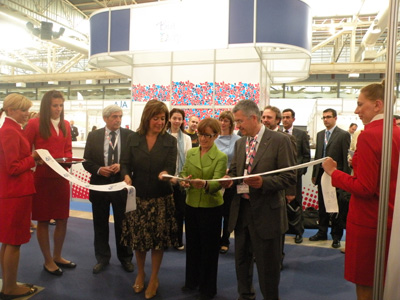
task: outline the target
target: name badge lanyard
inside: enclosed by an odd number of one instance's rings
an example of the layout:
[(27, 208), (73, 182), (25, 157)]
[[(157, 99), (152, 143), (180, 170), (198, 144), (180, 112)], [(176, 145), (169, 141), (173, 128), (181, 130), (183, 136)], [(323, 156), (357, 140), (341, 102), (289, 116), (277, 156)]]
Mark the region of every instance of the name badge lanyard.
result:
[(244, 176), (248, 175), (248, 169), (252, 155), (254, 160), (254, 153), (255, 155), (257, 141), (258, 135), (256, 135), (253, 140), (252, 144), (250, 145), (249, 139), (246, 140), (246, 161), (245, 165)]
[(119, 139), (119, 133), (118, 135), (115, 131), (116, 135), (115, 140), (115, 144), (113, 145), (110, 138), (110, 135), (111, 131), (107, 136), (108, 142), (110, 147), (111, 147), (113, 151), (112, 156), (112, 162), (114, 161), (115, 147), (116, 149)]

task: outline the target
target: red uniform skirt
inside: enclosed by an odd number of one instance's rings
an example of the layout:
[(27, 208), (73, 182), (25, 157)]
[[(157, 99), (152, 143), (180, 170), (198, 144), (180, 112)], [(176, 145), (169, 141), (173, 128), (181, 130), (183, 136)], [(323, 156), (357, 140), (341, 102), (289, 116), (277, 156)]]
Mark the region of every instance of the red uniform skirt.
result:
[(32, 219), (39, 221), (47, 221), (51, 219), (66, 219), (69, 217), (70, 197), (70, 187), (69, 182), (61, 177), (51, 178), (46, 178), (36, 177), (34, 178), (36, 193), (33, 197), (32, 212)]
[(32, 195), (27, 195), (29, 196), (25, 196), (14, 198), (0, 198), (0, 242), (6, 244), (15, 245), (15, 246), (23, 244), (29, 242), (31, 237), (30, 230), (31, 211), (32, 205)]
[[(345, 279), (358, 285), (373, 286), (376, 245), (376, 239), (377, 229), (358, 225), (352, 223), (348, 220), (346, 224), (346, 242), (345, 265)], [(390, 231), (388, 228), (387, 237), (387, 242), (385, 264), (385, 269), (386, 271), (387, 256), (389, 247)]]

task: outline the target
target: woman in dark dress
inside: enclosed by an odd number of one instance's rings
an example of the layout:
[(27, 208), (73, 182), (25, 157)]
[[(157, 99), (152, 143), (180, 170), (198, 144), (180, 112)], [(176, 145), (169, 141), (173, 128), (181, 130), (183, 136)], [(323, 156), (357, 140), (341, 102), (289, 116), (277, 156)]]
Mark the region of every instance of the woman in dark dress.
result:
[[(37, 237), (44, 259), (44, 263), (43, 267), (45, 271), (53, 275), (59, 276), (63, 274), (61, 268), (75, 268), (76, 264), (62, 257), (62, 249), (66, 234), (70, 200), (70, 183), (55, 172), (45, 164), (37, 166), (34, 176), (37, 193), (33, 196), (32, 219), (38, 221), (37, 230)], [(25, 129), (25, 133), (31, 145), (36, 149), (47, 149), (54, 158), (68, 157), (72, 158), (72, 147), (70, 125), (68, 121), (64, 120), (64, 111), (63, 107), (64, 101), (63, 95), (59, 92), (54, 90), (45, 93), (42, 99), (40, 109), (39, 118), (30, 119)], [(49, 221), (52, 219), (56, 220), (56, 226), (53, 240), (54, 248), (52, 253), (50, 248)]]
[(147, 251), (151, 250), (152, 271), (145, 295), (146, 300), (152, 298), (156, 295), (159, 283), (158, 276), (165, 248), (178, 246), (177, 231), (177, 226), (175, 218), (175, 210), (172, 185), (168, 180), (164, 179), (163, 174), (175, 174), (177, 154), (177, 144), (176, 139), (166, 132), (166, 124), (169, 116), (168, 109), (163, 102), (156, 100), (150, 100), (145, 106), (137, 133), (131, 135), (128, 141), (128, 150), (121, 158), (121, 173), (126, 183), (136, 188), (136, 195), (137, 209), (127, 214), (123, 227), (122, 239), (125, 245), (130, 246), (135, 250), (138, 272), (133, 288), (136, 294), (142, 292), (145, 285), (145, 277), (144, 268)]
[(0, 254), (0, 259), (2, 274), (2, 286), (0, 295), (0, 299), (12, 299), (31, 295), (37, 291), (37, 287), (28, 284), (22, 285), (17, 284), (17, 277), (21, 245), (30, 241), (30, 226), (32, 202), (32, 196), (35, 192), (35, 190), (31, 168), (35, 167), (35, 160), (39, 160), (39, 157), (35, 151), (32, 155), (29, 144), (22, 131), (22, 126), (27, 120), (32, 102), (22, 95), (16, 94), (10, 94), (4, 99), (2, 112), (7, 114), (0, 132), (0, 241), (2, 244)]

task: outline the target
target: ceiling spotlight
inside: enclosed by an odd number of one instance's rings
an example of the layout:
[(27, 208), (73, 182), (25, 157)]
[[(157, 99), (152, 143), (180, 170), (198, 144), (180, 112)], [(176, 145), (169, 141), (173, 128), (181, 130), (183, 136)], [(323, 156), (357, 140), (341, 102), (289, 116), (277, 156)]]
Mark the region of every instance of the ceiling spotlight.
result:
[(53, 32), (53, 39), (57, 39), (61, 36), (62, 36), (65, 31), (65, 28), (61, 27), (60, 28), (58, 32)]
[(50, 40), (59, 38), (65, 31), (65, 28), (61, 27), (60, 28), (58, 32), (54, 32), (53, 29), (53, 23), (49, 22), (42, 21), (41, 23), (41, 27), (39, 28), (34, 27), (34, 25), (30, 22), (27, 23), (26, 26), (30, 32), (34, 35), (39, 37), (43, 40)]
[(38, 37), (40, 36), (40, 28), (35, 28), (33, 24), (30, 22), (29, 21), (26, 25), (26, 26), (30, 32), (34, 35)]

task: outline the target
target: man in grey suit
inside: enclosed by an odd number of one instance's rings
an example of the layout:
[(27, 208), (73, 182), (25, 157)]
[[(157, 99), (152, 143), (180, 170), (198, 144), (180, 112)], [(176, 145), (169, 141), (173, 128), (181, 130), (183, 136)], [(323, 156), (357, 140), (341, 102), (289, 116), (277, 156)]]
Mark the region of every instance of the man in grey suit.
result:
[[(235, 185), (236, 193), (231, 205), (229, 225), (229, 231), (235, 230), (235, 262), (239, 296), (239, 300), (255, 299), (255, 293), (252, 282), (254, 259), (257, 266), (260, 290), (265, 300), (279, 300), (280, 265), (282, 248), (282, 234), (288, 229), (284, 190), (295, 183), (296, 177), (296, 171), (287, 171), (274, 174), (247, 178), (243, 180), (230, 180), (221, 182), (222, 186), (226, 188)], [(258, 105), (250, 100), (242, 100), (233, 109), (235, 121), (243, 136), (235, 145), (235, 153), (231, 165), (229, 173), (226, 177), (232, 177), (265, 172), (293, 166), (295, 162), (289, 137), (280, 133), (274, 132), (266, 128), (260, 122), (260, 115)]]
[[(336, 126), (337, 116), (336, 110), (329, 108), (324, 110), (322, 119), (326, 128), (317, 134), (315, 160), (328, 156), (335, 160), (337, 163), (337, 169), (350, 174), (351, 170), (348, 164), (347, 159), (348, 152), (350, 145), (350, 135), (347, 131), (343, 130)], [(327, 235), (329, 223), (331, 219), (331, 233), (333, 241), (331, 246), (334, 248), (340, 248), (340, 241), (343, 235), (343, 227), (340, 225), (338, 213), (331, 214), (326, 212), (321, 186), (321, 178), (324, 171), (320, 164), (313, 166), (312, 180), (313, 184), (318, 185), (319, 222), (319, 231), (308, 239), (311, 241), (327, 240)], [(337, 189), (338, 201), (341, 194), (341, 190)]]
[[(295, 120), (295, 112), (289, 108), (282, 111), (282, 117), (283, 131), (295, 137), (296, 138), (297, 154), (297, 164), (301, 164), (309, 162), (311, 158), (310, 152), (310, 148), (309, 139), (307, 133), (304, 131), (293, 127), (293, 123)], [(307, 167), (302, 169), (298, 169), (297, 173), (296, 194), (295, 201), (291, 202), (291, 206), (295, 209), (300, 206), (300, 212), (302, 212), (302, 176), (306, 174), (307, 170)], [(303, 240), (302, 234), (296, 234), (295, 239), (295, 243), (301, 243)], [(301, 216), (301, 225), (298, 227), (304, 228), (303, 223), (303, 219)]]
[[(127, 129), (121, 128), (122, 110), (118, 105), (110, 105), (103, 109), (103, 117), (106, 127), (90, 132), (88, 136), (84, 153), (84, 160), (83, 165), (86, 170), (91, 173), (90, 184), (103, 185), (110, 184), (122, 181), (120, 174), (120, 157), (127, 148), (127, 142), (128, 138), (133, 132)], [(132, 249), (121, 244), (122, 222), (125, 216), (126, 200), (126, 190), (111, 192), (104, 192), (89, 190), (89, 199), (92, 205), (94, 232), (94, 242), (95, 254), (97, 262), (93, 269), (94, 274), (100, 273), (109, 263), (111, 256), (111, 252), (109, 244), (109, 226), (110, 204), (112, 205), (114, 218), (114, 226), (117, 254), (123, 268), (127, 272), (133, 272), (134, 267), (131, 261), (133, 256)]]

